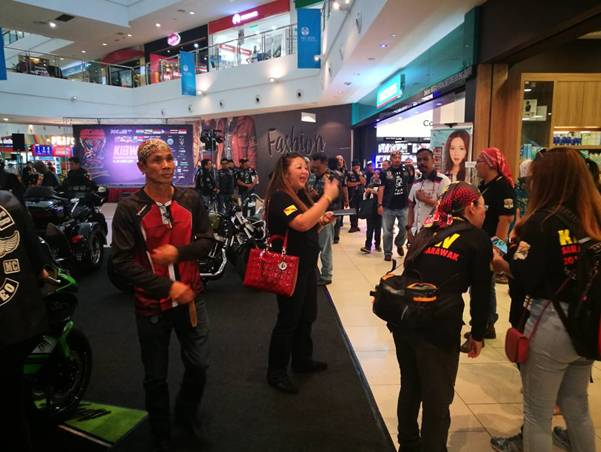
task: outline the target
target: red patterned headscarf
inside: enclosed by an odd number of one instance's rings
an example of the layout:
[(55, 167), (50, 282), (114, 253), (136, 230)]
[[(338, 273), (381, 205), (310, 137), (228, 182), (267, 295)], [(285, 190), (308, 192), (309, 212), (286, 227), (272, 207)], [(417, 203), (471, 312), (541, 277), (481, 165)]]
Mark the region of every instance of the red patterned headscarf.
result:
[(444, 228), (453, 224), (454, 217), (458, 217), (469, 204), (478, 200), (481, 195), (480, 191), (474, 186), (466, 182), (461, 181), (450, 184), (443, 194), (440, 200), (436, 210), (433, 215), (424, 222), (424, 227), (434, 226), (435, 225), (440, 228)]
[(491, 168), (496, 170), (505, 178), (512, 188), (516, 187), (515, 186), (509, 167), (505, 158), (503, 154), (499, 149), (494, 147), (492, 147), (483, 149), (480, 155), (486, 164)]

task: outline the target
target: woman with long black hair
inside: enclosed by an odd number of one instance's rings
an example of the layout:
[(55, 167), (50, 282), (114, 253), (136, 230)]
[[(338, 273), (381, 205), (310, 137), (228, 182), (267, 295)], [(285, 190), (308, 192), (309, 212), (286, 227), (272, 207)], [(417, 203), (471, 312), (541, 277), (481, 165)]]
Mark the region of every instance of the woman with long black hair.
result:
[(323, 195), (313, 203), (306, 187), (309, 171), (305, 157), (298, 153), (290, 153), (279, 158), (272, 173), (265, 198), (265, 208), (270, 235), (287, 236), (287, 254), (299, 257), (298, 277), (295, 290), (291, 297), (277, 296), (278, 306), (278, 318), (272, 334), (269, 352), (267, 381), (273, 387), (286, 393), (295, 393), (299, 390), (290, 379), (287, 371), (290, 360), (293, 372), (304, 373), (323, 371), (327, 368), (327, 364), (313, 359), (313, 349), (311, 330), (317, 314), (317, 260), (319, 252), (318, 233), (319, 227), (333, 222), (335, 218), (332, 212), (327, 212), (330, 204), (339, 195), (338, 183), (327, 178), (324, 180)]
[(580, 250), (579, 240), (583, 235), (601, 242), (601, 197), (583, 158), (577, 150), (569, 148), (554, 148), (538, 154), (530, 166), (529, 200), (526, 215), (516, 224), (517, 245), (509, 262), (497, 254), (493, 260), (494, 270), (508, 272), (531, 298), (530, 315), (524, 332), (529, 337), (537, 321), (539, 326), (529, 342), (528, 358), (520, 367), (524, 397), (524, 416), (523, 447), (525, 452), (548, 452), (552, 450), (552, 421), (553, 409), (557, 401), (568, 427), (570, 450), (578, 452), (595, 451), (595, 433), (588, 406), (588, 386), (591, 373), (592, 361), (578, 355), (556, 308), (556, 304), (566, 313), (570, 304), (578, 301), (577, 282), (568, 278), (575, 270)]

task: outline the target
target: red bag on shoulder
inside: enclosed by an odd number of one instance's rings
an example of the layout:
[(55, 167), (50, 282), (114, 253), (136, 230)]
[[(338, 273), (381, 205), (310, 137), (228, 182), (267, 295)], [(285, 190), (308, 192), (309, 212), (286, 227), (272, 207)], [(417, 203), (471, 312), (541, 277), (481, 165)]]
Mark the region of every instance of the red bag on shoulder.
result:
[[(255, 248), (251, 249), (248, 260), (243, 282), (244, 286), (288, 297), (292, 296), (295, 290), (298, 274), (299, 258), (295, 256), (290, 256), (286, 254), (286, 250), (288, 238), (288, 230), (284, 236), (278, 235), (271, 235), (267, 240), (267, 246), (265, 249)], [(272, 251), (272, 242), (275, 240), (283, 240), (282, 252), (278, 253)]]
[(543, 316), (544, 312), (551, 302), (549, 300), (545, 305), (529, 336), (525, 335), (523, 332), (526, 316), (526, 310), (525, 306), (520, 323), (522, 329), (513, 327), (512, 327), (507, 330), (505, 341), (505, 352), (510, 362), (521, 364), (528, 360), (529, 342), (533, 337)]

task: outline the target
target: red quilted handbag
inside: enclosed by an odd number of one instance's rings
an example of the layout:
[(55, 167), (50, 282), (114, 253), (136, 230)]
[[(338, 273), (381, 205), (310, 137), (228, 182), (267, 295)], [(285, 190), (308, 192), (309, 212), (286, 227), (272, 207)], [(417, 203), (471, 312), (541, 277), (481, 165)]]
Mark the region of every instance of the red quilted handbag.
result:
[[(267, 246), (265, 249), (255, 248), (251, 249), (248, 260), (243, 282), (243, 286), (269, 292), (288, 297), (292, 296), (295, 290), (298, 273), (299, 258), (295, 256), (290, 256), (286, 254), (286, 250), (288, 237), (288, 231), (285, 236), (277, 235), (270, 236), (267, 241)], [(272, 252), (272, 242), (275, 240), (283, 240), (283, 244), (281, 253)]]

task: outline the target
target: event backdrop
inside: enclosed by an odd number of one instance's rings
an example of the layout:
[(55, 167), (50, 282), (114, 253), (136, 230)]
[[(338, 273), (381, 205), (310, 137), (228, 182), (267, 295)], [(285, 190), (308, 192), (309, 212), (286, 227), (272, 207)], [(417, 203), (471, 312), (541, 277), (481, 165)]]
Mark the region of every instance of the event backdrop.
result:
[[(218, 167), (222, 158), (232, 158), (237, 166), (240, 158), (248, 159), (257, 170), (260, 182), (258, 190), (262, 195), (266, 188), (268, 177), (277, 159), (285, 153), (298, 152), (307, 156), (317, 152), (324, 152), (329, 158), (339, 154), (343, 155), (349, 168), (351, 152), (351, 110), (350, 105), (330, 107), (280, 112), (246, 116), (230, 117), (201, 121), (202, 130), (214, 129), (223, 138), (223, 142), (217, 145), (215, 152), (211, 153), (204, 150), (201, 156), (212, 158)], [(314, 114), (316, 123), (301, 121), (301, 112)]]
[(99, 184), (141, 186), (144, 182), (144, 178), (137, 167), (137, 148), (140, 143), (151, 138), (159, 138), (167, 142), (172, 149), (176, 162), (176, 170), (174, 180), (175, 185), (192, 185), (194, 176), (193, 129), (192, 125), (74, 125), (73, 130), (75, 141), (75, 153), (81, 160), (83, 167), (87, 169), (94, 180)]

